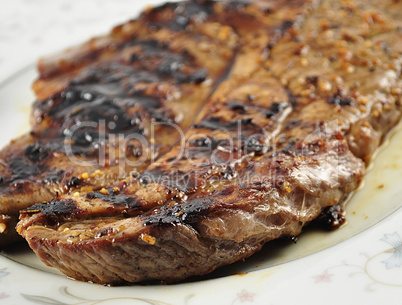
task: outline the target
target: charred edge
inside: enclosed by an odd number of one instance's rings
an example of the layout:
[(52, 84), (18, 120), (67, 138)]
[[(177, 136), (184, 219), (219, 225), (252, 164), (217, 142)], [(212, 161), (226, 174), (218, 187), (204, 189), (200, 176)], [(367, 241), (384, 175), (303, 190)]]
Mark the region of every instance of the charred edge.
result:
[(123, 47), (139, 46), (141, 48), (141, 52), (133, 53), (130, 57), (130, 63), (141, 66), (143, 69), (148, 70), (147, 63), (152, 63), (156, 60), (160, 62), (155, 71), (160, 76), (173, 78), (178, 83), (193, 83), (197, 84), (203, 82), (207, 77), (207, 69), (199, 69), (194, 71), (190, 69), (192, 72), (185, 73), (183, 67), (196, 67), (195, 58), (186, 50), (179, 52), (168, 49), (169, 43), (165, 42), (161, 42), (154, 40), (150, 40), (138, 41), (134, 39), (134, 40), (124, 45)]
[(284, 20), (281, 25), (279, 29), (281, 33), (283, 33), (290, 29), (291, 28), (295, 26), (295, 20)]
[(60, 183), (62, 181), (64, 172), (63, 170), (58, 170), (60, 171), (50, 172), (43, 181), (48, 184), (53, 184)]
[(312, 75), (314, 76), (307, 76), (306, 78), (306, 82), (309, 84), (316, 85), (319, 79), (319, 76)]
[[(141, 113), (136, 112), (133, 116), (127, 114), (127, 109), (140, 105), (153, 118), (157, 121), (170, 122), (170, 113), (163, 113), (157, 109), (162, 106), (162, 101), (157, 97), (137, 95), (129, 96), (123, 101), (113, 100), (112, 96), (106, 97), (97, 92), (94, 86), (85, 86), (71, 87), (63, 92), (58, 100), (50, 106), (52, 108), (48, 113), (53, 116), (54, 124), (60, 124), (65, 122), (61, 133), (57, 133), (53, 130), (46, 130), (42, 135), (51, 140), (45, 144), (37, 143), (26, 148), (25, 153), (31, 161), (41, 161), (53, 151), (64, 151), (63, 139), (68, 139), (71, 143), (72, 153), (75, 155), (85, 155), (90, 156), (96, 153), (99, 148), (105, 145), (104, 140), (108, 140), (108, 135), (119, 133), (130, 134), (134, 133), (143, 135), (144, 130), (142, 123)], [(94, 122), (94, 126), (89, 126), (75, 129), (76, 124), (83, 121)], [(105, 128), (106, 134), (100, 133), (97, 127), (101, 120), (105, 121)]]
[(197, 70), (191, 74), (186, 74), (181, 71), (176, 64), (176, 62), (165, 61), (158, 66), (156, 70), (160, 75), (168, 77), (172, 77), (178, 84), (190, 83), (191, 84), (199, 84), (206, 80), (208, 73), (207, 69), (203, 68)]
[(30, 161), (35, 162), (41, 161), (46, 158), (49, 154), (48, 150), (44, 145), (39, 142), (34, 144), (33, 144), (26, 147), (24, 153), (25, 155)]
[(81, 179), (76, 177), (72, 177), (67, 184), (67, 186), (71, 188), (75, 188), (83, 184), (84, 182), (85, 181)]
[(85, 195), (89, 199), (100, 199), (104, 201), (112, 203), (113, 205), (120, 206), (124, 206), (127, 208), (132, 209), (137, 208), (142, 206), (141, 202), (136, 198), (133, 196), (128, 196), (120, 194), (118, 194), (111, 189), (109, 190), (108, 188), (108, 194), (104, 194), (99, 192), (92, 192)]
[[(37, 107), (43, 115), (53, 117), (56, 119), (65, 119), (65, 116), (74, 117), (72, 116), (83, 115), (83, 111), (87, 111), (86, 115), (95, 116), (96, 114), (91, 115), (87, 109), (80, 111), (78, 107), (91, 108), (95, 108), (102, 105), (111, 106), (113, 111), (119, 111), (121, 107), (129, 107), (138, 104), (142, 106), (146, 109), (152, 109), (159, 108), (162, 104), (158, 98), (154, 97), (139, 96), (138, 93), (130, 93), (129, 89), (123, 88), (121, 84), (116, 83), (104, 84), (100, 87), (95, 79), (93, 83), (88, 83), (84, 80), (76, 81), (81, 83), (75, 85), (71, 84), (69, 88), (65, 89), (59, 96), (51, 98), (43, 102), (38, 103)], [(127, 98), (124, 103), (117, 104), (115, 98), (123, 98), (123, 97)], [(142, 75), (136, 75), (136, 79), (132, 80), (134, 83), (138, 80), (142, 79)], [(94, 120), (99, 119), (103, 117), (95, 117)], [(98, 111), (98, 116), (103, 114)]]
[(247, 112), (247, 106), (244, 105), (240, 102), (234, 101), (229, 104), (228, 103), (228, 108), (232, 111), (233, 111), (239, 114), (246, 114)]
[(334, 96), (328, 99), (328, 103), (338, 106), (350, 106), (352, 102), (352, 99), (343, 97), (342, 96), (341, 92), (337, 92)]
[(289, 106), (289, 104), (284, 102), (276, 102), (272, 104), (269, 110), (265, 112), (266, 119), (267, 118), (271, 118), (275, 116), (276, 115), (281, 112)]
[(204, 68), (200, 68), (202, 69), (199, 69), (193, 73), (188, 75), (183, 74), (179, 74), (179, 77), (177, 77), (178, 82), (181, 83), (186, 83), (199, 84), (206, 80), (208, 75), (208, 70)]
[[(82, 121), (98, 122), (105, 119), (107, 133), (115, 133), (126, 132), (143, 134), (143, 126), (141, 126), (141, 119), (138, 115), (134, 117), (127, 115), (127, 108), (139, 105), (157, 122), (172, 122), (173, 116), (169, 113), (159, 111), (163, 104), (159, 97), (146, 96), (134, 89), (136, 83), (143, 82), (152, 83), (161, 81), (163, 79), (173, 77), (177, 83), (193, 83), (198, 84), (206, 79), (208, 72), (204, 69), (199, 69), (192, 73), (186, 74), (181, 71), (182, 62), (191, 61), (191, 56), (180, 54), (171, 53), (160, 65), (155, 71), (138, 70), (134, 67), (122, 65), (116, 62), (103, 64), (86, 70), (70, 82), (70, 86), (58, 95), (36, 105), (43, 117), (50, 115), (57, 125), (61, 121), (68, 122), (67, 126), (60, 137), (72, 136), (73, 145), (80, 147), (75, 154), (82, 154), (87, 151), (83, 147), (93, 150), (90, 144), (97, 146), (101, 145), (98, 139), (103, 137), (93, 128), (81, 128), (72, 134), (69, 126)], [(27, 156), (33, 160), (41, 160), (47, 156), (48, 152), (43, 145), (37, 144), (26, 150)], [(159, 49), (154, 52), (163, 57), (164, 49)]]
[(18, 180), (25, 180), (29, 178), (38, 174), (38, 169), (36, 166), (29, 163), (20, 158), (16, 157), (15, 157), (8, 164), (12, 174), (12, 180), (7, 182), (11, 183)]
[(28, 162), (19, 157), (15, 157), (9, 161), (7, 165), (11, 172), (11, 177), (0, 176), (0, 187), (6, 187), (12, 184), (15, 187), (21, 191), (23, 190), (24, 185), (27, 181), (29, 179), (35, 176), (40, 172), (45, 170), (46, 166), (39, 164), (34, 166), (29, 160)]
[[(173, 31), (184, 31), (193, 20), (197, 20), (197, 22), (204, 22), (213, 11), (212, 4), (213, 6), (213, 1), (185, 1), (187, 2), (179, 3), (169, 2), (153, 9), (153, 10), (142, 15), (142, 17), (149, 26), (159, 28), (167, 28)], [(171, 14), (168, 13), (170, 10)]]
[(199, 199), (194, 199), (187, 203), (179, 204), (172, 207), (164, 206), (153, 214), (145, 216), (143, 218), (145, 225), (164, 225), (187, 224), (193, 224), (198, 222), (200, 218), (206, 215), (215, 204), (214, 200), (207, 198), (201, 198)]
[(335, 205), (324, 208), (319, 216), (314, 222), (315, 223), (327, 230), (333, 230), (339, 228), (346, 221), (343, 208), (341, 205), (337, 204), (338, 205)]
[(96, 238), (100, 238), (101, 237), (110, 235), (114, 233), (114, 229), (112, 227), (108, 227), (106, 228), (105, 228), (97, 232), (95, 236)]
[[(261, 112), (265, 115), (266, 118), (270, 119), (275, 116), (282, 112), (285, 109), (290, 106), (289, 103), (285, 102), (275, 102), (267, 109), (266, 107), (262, 107), (257, 105), (249, 104), (245, 105), (243, 101), (239, 100), (231, 100), (233, 101), (229, 101), (227, 105), (228, 109), (238, 114), (243, 115), (247, 114), (248, 110), (251, 109)], [(251, 102), (255, 99), (255, 96), (250, 94), (246, 96), (247, 100)]]
[[(76, 122), (99, 122), (101, 119), (108, 123), (106, 126), (108, 133), (116, 133), (128, 130), (139, 129), (139, 121), (137, 118), (129, 116), (126, 112), (126, 108), (130, 108), (130, 104), (119, 106), (114, 101), (107, 99), (101, 99), (90, 104), (86, 103), (80, 103), (80, 107), (77, 107), (75, 112), (71, 113), (65, 113), (67, 122), (69, 121)], [(66, 129), (63, 134), (73, 136), (77, 132), (72, 133), (71, 130)], [(91, 141), (85, 140), (83, 144)], [(60, 115), (65, 114), (61, 110)]]
[(71, 200), (64, 200), (54, 199), (50, 201), (43, 203), (37, 203), (27, 209), (19, 212), (22, 214), (31, 214), (42, 213), (48, 216), (56, 216), (71, 215), (75, 215), (83, 211), (78, 208), (75, 201)]
[(296, 244), (297, 242), (299, 237), (298, 236), (288, 235), (280, 237), (279, 238), (278, 240), (283, 241), (287, 243), (288, 242), (293, 242), (291, 243)]
[[(153, 57), (157, 57), (163, 59), (167, 59), (179, 61), (185, 61), (182, 59), (190, 59), (188, 52), (183, 52), (179, 58), (179, 55), (173, 52), (168, 49), (170, 43), (162, 41), (162, 42), (153, 39), (143, 40), (137, 40), (133, 36), (132, 40), (121, 46), (121, 49), (134, 46), (139, 46), (142, 51), (140, 54), (136, 53), (131, 54), (130, 59), (130, 63), (137, 63), (141, 64), (145, 60), (149, 59)], [(195, 58), (191, 58), (193, 60)]]

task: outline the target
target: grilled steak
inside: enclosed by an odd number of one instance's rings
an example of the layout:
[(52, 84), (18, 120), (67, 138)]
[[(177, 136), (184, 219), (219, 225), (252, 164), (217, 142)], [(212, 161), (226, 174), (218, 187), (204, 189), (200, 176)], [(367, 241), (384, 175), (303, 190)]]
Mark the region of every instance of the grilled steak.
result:
[[(180, 5), (167, 5), (142, 14), (140, 18), (117, 27), (107, 36), (94, 39), (83, 45), (39, 62), (40, 77), (33, 86), (38, 99), (34, 104), (31, 118), (32, 130), (27, 134), (13, 141), (0, 152), (0, 220), (1, 224), (0, 245), (13, 241), (16, 235), (14, 229), (19, 210), (24, 209), (35, 203), (49, 200), (55, 196), (83, 187), (96, 189), (123, 178), (131, 172), (140, 173), (154, 160), (169, 150), (182, 136), (182, 132), (191, 125), (193, 118), (231, 62), (238, 44), (238, 37), (230, 26), (218, 23), (208, 17), (212, 12), (212, 4), (201, 5), (191, 2)], [(184, 12), (176, 18), (188, 18), (185, 32), (174, 21), (169, 21), (173, 11), (182, 8)]]
[[(76, 279), (111, 284), (157, 280), (173, 282), (208, 273), (221, 266), (246, 258), (260, 249), (266, 242), (281, 237), (299, 235), (304, 225), (317, 218), (323, 210), (341, 203), (361, 182), (367, 164), (387, 131), (400, 120), (402, 84), (400, 76), (402, 53), (401, 15), (402, 3), (397, 1), (377, 1), (373, 4), (362, 0), (346, 1), (324, 0), (318, 4), (293, 1), (275, 1), (267, 8), (258, 1), (250, 4), (229, 3), (222, 11), (223, 3), (215, 3), (212, 16), (220, 16), (215, 21), (234, 27), (242, 43), (234, 62), (232, 70), (207, 101), (185, 137), (185, 144), (179, 143), (144, 170), (99, 191), (81, 190), (73, 194), (58, 196), (46, 203), (39, 203), (21, 212), (18, 230), (38, 256), (47, 264)], [(236, 29), (233, 19), (257, 16)], [(255, 40), (249, 34), (253, 32), (258, 33)]]

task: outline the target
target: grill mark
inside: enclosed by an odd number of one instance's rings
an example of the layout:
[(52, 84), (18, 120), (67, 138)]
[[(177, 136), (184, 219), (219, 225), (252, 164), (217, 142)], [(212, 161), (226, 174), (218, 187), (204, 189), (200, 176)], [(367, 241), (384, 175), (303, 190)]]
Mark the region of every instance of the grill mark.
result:
[[(143, 128), (141, 124), (141, 117), (130, 118), (127, 114), (126, 108), (139, 105), (157, 122), (172, 122), (172, 118), (169, 113), (158, 111), (163, 105), (163, 101), (159, 98), (154, 96), (146, 96), (136, 91), (131, 91), (132, 87), (140, 82), (149, 83), (155, 83), (172, 80), (177, 83), (199, 83), (207, 78), (208, 70), (199, 68), (190, 70), (191, 73), (182, 73), (179, 68), (186, 67), (197, 67), (195, 59), (188, 51), (176, 52), (169, 49), (168, 43), (161, 43), (157, 41), (125, 41), (115, 47), (123, 50), (134, 45), (139, 45), (144, 53), (138, 57), (132, 57), (131, 65), (125, 65), (121, 62), (113, 62), (97, 64), (93, 64), (73, 79), (65, 90), (46, 100), (35, 102), (34, 108), (38, 117), (38, 122), (47, 118), (53, 127), (58, 127), (63, 121), (62, 132), (58, 134), (54, 128), (43, 131), (37, 131), (35, 137), (43, 139), (45, 143), (39, 142), (26, 148), (26, 155), (31, 161), (40, 162), (51, 156), (52, 152), (65, 151), (64, 143), (66, 139), (72, 140), (71, 151), (73, 155), (96, 157), (100, 148), (104, 146), (110, 134), (119, 132), (143, 134)], [(39, 172), (37, 167), (19, 161), (20, 167), (27, 169), (24, 174), (16, 162), (12, 163), (13, 171), (13, 180), (7, 181), (3, 177), (0, 183), (4, 185), (15, 180), (20, 180), (35, 176)], [(71, 128), (81, 121), (97, 122), (104, 119), (106, 123), (106, 133), (101, 133), (96, 128), (84, 127), (72, 133)], [(144, 62), (158, 58), (161, 62), (156, 70), (147, 70)], [(56, 171), (44, 178), (47, 183), (56, 183), (62, 181)], [(196, 4), (188, 7), (189, 16), (198, 18), (200, 13), (198, 9), (200, 5)], [(94, 60), (102, 50), (98, 50), (92, 54)], [(77, 181), (69, 181), (69, 186), (75, 186)], [(233, 59), (228, 65), (227, 74), (233, 63)], [(114, 123), (114, 128), (109, 128), (109, 123)], [(215, 90), (219, 82), (218, 81), (211, 93)]]
[[(193, 128), (206, 128), (214, 130), (220, 130), (232, 132), (236, 131), (240, 126), (242, 134), (240, 138), (236, 137), (232, 137), (234, 141), (234, 145), (227, 140), (217, 140), (208, 136), (189, 140), (185, 153), (185, 158), (198, 159), (209, 158), (214, 151), (220, 146), (230, 149), (234, 152), (239, 149), (243, 151), (242, 155), (252, 153), (256, 156), (261, 156), (269, 151), (270, 147), (266, 146), (264, 142), (263, 129), (262, 127), (253, 123), (251, 118), (247, 118), (226, 122), (223, 117), (208, 117), (208, 118), (193, 126)], [(174, 188), (187, 193), (193, 191), (196, 187), (195, 183), (192, 183), (192, 172), (187, 173), (179, 171), (175, 172), (178, 176), (170, 175), (168, 170), (148, 170), (141, 176), (144, 183), (149, 179), (143, 179), (147, 174), (153, 183), (161, 183), (166, 186)], [(268, 111), (274, 116), (286, 109), (289, 105), (283, 102), (278, 102), (270, 105)], [(247, 110), (247, 106), (241, 105), (239, 100), (234, 103), (229, 103), (227, 107), (235, 113), (240, 109), (242, 112)], [(218, 154), (214, 156), (224, 163), (227, 163), (226, 157)], [(224, 172), (222, 176), (230, 180), (233, 174), (229, 172)], [(264, 113), (265, 106), (256, 107)], [(256, 108), (254, 105), (250, 108)], [(210, 165), (208, 162), (206, 165)]]
[[(59, 183), (62, 181), (64, 173), (65, 173), (64, 170), (58, 170), (60, 171), (55, 171), (48, 173), (45, 179), (44, 180), (45, 183), (50, 184), (54, 184)], [(71, 187), (70, 183), (68, 183), (67, 186)]]
[(201, 3), (194, 1), (188, 1), (190, 2), (176, 3), (166, 3), (162, 5), (157, 8), (153, 9), (151, 13), (142, 14), (142, 18), (151, 26), (158, 28), (167, 28), (173, 31), (184, 31), (190, 23), (194, 21), (198, 22), (202, 22), (206, 20), (208, 16), (212, 14), (212, 9), (213, 1), (204, 1)]
[(8, 164), (12, 174), (12, 179), (4, 183), (12, 183), (19, 180), (25, 180), (33, 176), (37, 175), (39, 171), (38, 167), (18, 157), (13, 157)]
[(178, 52), (169, 49), (169, 44), (166, 42), (159, 42), (155, 40), (146, 40), (142, 41), (133, 41), (126, 44), (123, 49), (128, 48), (137, 47), (130, 56), (129, 60), (131, 64), (133, 64), (149, 71), (156, 71), (162, 78), (166, 77), (170, 77), (175, 80), (176, 83), (199, 83), (205, 80), (207, 76), (207, 70), (199, 67), (194, 57), (186, 50)]
[[(252, 123), (252, 119), (248, 118), (242, 119), (235, 122), (227, 122), (223, 124), (221, 122), (217, 123), (220, 119), (212, 118), (204, 120), (200, 123), (193, 126), (193, 128), (205, 128), (213, 130), (221, 129), (220, 130), (234, 131), (239, 125), (244, 126), (248, 126), (247, 129), (249, 134), (255, 134), (255, 129), (263, 130), (259, 126)], [(243, 149), (247, 149), (249, 151), (254, 151), (258, 155), (264, 153), (269, 149), (255, 139), (251, 139), (255, 141), (244, 141), (244, 136), (241, 140)], [(280, 112), (288, 106), (286, 103), (274, 103), (271, 109), (267, 111), (266, 117), (270, 118)], [(166, 175), (166, 172), (162, 171), (155, 171), (150, 175), (151, 171), (145, 172), (140, 176), (143, 183), (147, 181), (147, 175), (151, 176), (153, 181), (160, 180), (162, 176)], [(215, 85), (215, 87), (211, 90), (210, 97), (215, 90), (223, 80), (225, 80), (229, 74), (236, 57), (235, 55), (225, 73)], [(183, 184), (179, 183), (165, 183), (165, 185), (187, 192), (194, 188), (183, 187)], [(149, 57), (152, 56), (152, 50), (155, 46), (155, 41), (143, 44), (150, 53)], [(287, 21), (282, 28), (283, 32), (287, 30), (288, 28), (293, 26), (293, 22)], [(240, 106), (235, 110), (232, 106), (232, 110), (246, 111), (246, 108), (240, 109)], [(214, 140), (212, 148), (216, 148), (219, 144)], [(130, 59), (136, 61), (142, 58), (135, 56)], [(159, 71), (163, 74), (164, 70), (169, 70), (170, 68), (165, 69), (162, 66)], [(255, 97), (249, 96), (248, 98), (251, 100)], [(160, 9), (166, 9), (165, 5)], [(256, 128), (248, 128), (253, 125)], [(184, 185), (188, 186), (188, 180)], [(172, 182), (172, 179), (168, 180)]]
[(49, 154), (49, 153), (45, 146), (40, 142), (33, 144), (26, 147), (24, 153), (25, 155), (30, 161), (35, 162), (40, 161), (46, 158)]
[[(153, 40), (135, 41), (123, 44), (122, 49), (135, 45), (140, 46), (143, 50), (136, 61), (137, 65), (124, 65), (116, 61), (94, 65), (82, 72), (70, 82), (70, 87), (62, 92), (59, 100), (53, 98), (43, 102), (38, 102), (34, 105), (43, 114), (47, 113), (51, 116), (59, 112), (67, 106), (77, 103), (86, 102), (90, 102), (102, 96), (111, 97), (129, 97), (136, 93), (131, 90), (135, 84), (142, 82), (149, 83), (155, 83), (163, 81), (170, 81), (173, 79), (175, 83), (200, 83), (206, 79), (208, 71), (202, 68), (196, 68), (195, 58), (185, 51), (179, 53), (168, 49), (166, 45)], [(159, 59), (159, 64), (155, 67), (155, 58)], [(189, 72), (184, 73), (182, 68), (186, 68)]]
[(246, 114), (248, 108), (245, 104), (244, 106), (241, 101), (239, 101), (235, 100), (237, 101), (230, 102), (228, 106), (228, 107), (230, 110), (235, 112), (239, 114)]
[[(175, 79), (177, 83), (198, 83), (204, 81), (208, 75), (206, 69), (197, 69), (192, 73), (185, 74), (180, 70), (186, 66), (194, 66), (194, 58), (186, 52), (175, 53), (167, 49), (167, 46), (154, 41), (135, 41), (130, 43), (126, 43), (123, 48), (137, 44), (144, 48), (144, 55), (139, 58), (141, 63), (148, 60), (152, 61), (154, 57), (159, 57), (161, 61), (156, 70), (151, 71), (143, 70), (134, 67), (126, 66), (116, 62), (102, 64), (86, 70), (70, 82), (70, 87), (65, 90), (58, 96), (35, 104), (36, 108), (41, 114), (42, 121), (47, 115), (51, 117), (52, 124), (59, 125), (58, 121), (64, 122), (61, 138), (73, 136), (73, 154), (86, 154), (87, 156), (97, 154), (92, 148), (102, 146), (102, 140), (108, 139), (108, 134), (121, 132), (143, 134), (143, 128), (140, 117), (129, 117), (126, 113), (128, 108), (140, 105), (151, 118), (158, 122), (173, 122), (173, 116), (170, 112), (158, 110), (164, 105), (160, 98), (145, 95), (132, 89), (138, 82), (156, 83), (166, 79)], [(72, 135), (71, 128), (76, 129), (76, 124), (84, 121), (98, 123), (101, 119), (106, 121), (107, 134), (101, 134), (94, 128), (81, 128)], [(108, 128), (112, 122), (113, 128)]]
[[(206, 128), (214, 130), (218, 129), (223, 130), (233, 131), (237, 128), (239, 124), (246, 127), (245, 129), (249, 131), (249, 133), (254, 134), (256, 129), (261, 129), (259, 126), (254, 124), (251, 118), (245, 118), (237, 121), (227, 122), (217, 122), (221, 119), (212, 118), (202, 121), (199, 125), (195, 125), (195, 128)], [(102, 92), (103, 95), (107, 94), (119, 97), (124, 94), (126, 94), (126, 92), (118, 86), (120, 81), (125, 78), (121, 74), (113, 75), (104, 80), (109, 85), (108, 92)], [(137, 77), (130, 77), (127, 83), (131, 85), (141, 81), (146, 82), (160, 81), (161, 79), (160, 74), (164, 75), (164, 67), (162, 67), (157, 79), (151, 79), (157, 74), (147, 74), (147, 71)], [(88, 75), (81, 79), (76, 79), (72, 84), (76, 86), (80, 86), (83, 84), (90, 86), (92, 82), (98, 82), (102, 83), (102, 79), (99, 79), (100, 75), (98, 75), (97, 71), (91, 71)], [(79, 96), (89, 102), (95, 101), (99, 98), (94, 98), (94, 95), (85, 93)], [(261, 145), (255, 141), (249, 143), (249, 147), (258, 151), (262, 151)], [(193, 188), (183, 188), (183, 184), (177, 183), (170, 186), (177, 189), (183, 189), (187, 192)], [(94, 193), (97, 195), (91, 195), (106, 201), (105, 195), (98, 193)], [(226, 74), (220, 79), (224, 80), (228, 75), (234, 60), (230, 64)], [(212, 94), (220, 82), (217, 82), (211, 93)], [(272, 109), (273, 115), (281, 110)], [(159, 176), (163, 173), (155, 174), (154, 172), (154, 176)], [(108, 199), (114, 201), (113, 197)], [(88, 133), (83, 136), (88, 137)], [(119, 67), (117, 70), (122, 71)], [(89, 137), (93, 137), (90, 133)], [(171, 74), (170, 72), (165, 74)], [(197, 80), (191, 80), (195, 82)], [(214, 145), (218, 145), (215, 142)], [(199, 79), (201, 80), (204, 76)]]
[(64, 200), (54, 199), (46, 203), (37, 203), (30, 207), (25, 210), (21, 211), (21, 213), (34, 214), (40, 212), (48, 216), (58, 216), (69, 215), (69, 216), (78, 214), (83, 211), (79, 207), (78, 209), (76, 202), (72, 200)]
[(83, 184), (84, 182), (83, 180), (77, 177), (72, 177), (68, 183), (67, 185), (72, 188), (78, 187), (79, 186)]
[(279, 28), (282, 33), (287, 31), (287, 30), (291, 28), (295, 25), (295, 21), (293, 20), (284, 20)]
[[(191, 210), (192, 209), (185, 210), (185, 212), (183, 212), (183, 209), (179, 210), (180, 209), (176, 209), (178, 210), (177, 212), (173, 211), (171, 213), (173, 217), (171, 218), (175, 219), (175, 218), (179, 220), (177, 221), (181, 221), (184, 222), (186, 220), (188, 212), (190, 212), (191, 212)], [(156, 220), (155, 224), (160, 224), (160, 217), (159, 220), (157, 215), (155, 219)], [(186, 212), (186, 216), (183, 220), (181, 216), (182, 215), (184, 215), (185, 213)], [(191, 217), (190, 218), (190, 222), (191, 221)], [(158, 214), (158, 211), (157, 213), (154, 214)], [(198, 211), (197, 211), (198, 213), (200, 212)], [(202, 209), (201, 211), (203, 211)], [(190, 215), (191, 216), (191, 213), (190, 214)]]
[[(35, 149), (31, 148), (26, 151), (31, 158), (43, 158), (45, 150), (47, 154), (52, 151), (64, 151), (63, 142), (66, 140), (72, 140), (71, 147), (74, 155), (95, 155), (99, 148), (104, 146), (110, 134), (124, 133), (125, 134), (138, 134), (143, 135), (144, 129), (142, 121), (144, 116), (149, 116), (157, 121), (170, 122), (173, 120), (173, 115), (167, 111), (161, 111), (163, 104), (160, 98), (152, 96), (147, 96), (136, 93), (132, 96), (122, 97), (119, 90), (117, 96), (112, 96), (113, 92), (107, 96), (102, 95), (106, 92), (100, 93), (96, 91), (99, 86), (83, 85), (71, 87), (63, 92), (58, 99), (54, 98), (42, 107), (42, 112), (51, 115), (50, 123), (54, 126), (62, 124), (59, 128), (63, 131), (56, 135), (54, 130), (46, 130), (37, 136), (43, 138), (49, 142), (40, 146), (36, 144)], [(141, 107), (137, 111), (130, 115), (128, 114), (128, 110), (134, 107)], [(105, 125), (104, 128), (106, 133), (100, 132), (99, 128), (102, 121)], [(52, 108), (50, 110), (46, 109), (46, 105)], [(82, 126), (81, 122), (86, 122)], [(39, 155), (39, 151), (44, 153)]]
[[(133, 71), (134, 75), (127, 75), (127, 78), (123, 84), (115, 81), (107, 83), (95, 83), (98, 81), (91, 78), (90, 82), (85, 80), (77, 81), (59, 95), (43, 102), (37, 102), (35, 107), (40, 113), (38, 114), (44, 118), (48, 116), (55, 119), (62, 119), (67, 113), (71, 112), (77, 107), (84, 105), (87, 107), (95, 103), (100, 103), (101, 100), (110, 102), (117, 98), (131, 100), (133, 99), (145, 107), (151, 109), (156, 108), (161, 106), (161, 101), (156, 97), (146, 96), (137, 92), (130, 92), (130, 90), (136, 83), (144, 81), (147, 82), (155, 82), (159, 79), (151, 79), (148, 72), (140, 73), (136, 73)], [(154, 101), (151, 103), (147, 103), (152, 100)]]
[[(234, 116), (239, 113), (244, 118), (227, 122), (224, 118), (232, 116), (225, 114), (225, 117), (215, 116), (211, 116), (206, 118), (199, 123), (193, 125), (192, 129), (203, 128), (214, 130), (219, 130), (231, 133), (232, 142), (226, 139), (217, 140), (209, 136), (192, 139), (189, 139), (183, 158), (194, 159), (208, 159), (213, 154), (219, 164), (225, 164), (229, 163), (227, 154), (231, 154), (215, 151), (220, 146), (236, 154), (235, 158), (239, 158), (244, 155), (252, 153), (256, 156), (263, 155), (273, 149), (265, 144), (264, 128), (260, 125), (254, 124), (251, 118), (247, 118), (247, 111), (252, 110), (258, 112), (264, 113), (267, 119), (271, 119), (290, 106), (287, 102), (274, 102), (268, 106), (258, 105), (254, 105), (241, 100), (227, 101), (224, 107), (232, 111)], [(180, 178), (169, 174), (170, 170), (158, 169), (145, 171), (142, 178), (146, 175), (150, 176), (152, 182), (157, 183), (161, 183), (166, 186), (174, 188), (187, 193), (192, 192), (196, 187), (195, 183), (191, 183), (193, 175), (191, 171), (187, 173), (180, 171), (175, 171)], [(233, 174), (228, 166), (227, 170), (222, 172), (221, 176), (226, 179), (231, 180)], [(246, 98), (248, 102), (255, 99), (255, 96), (248, 94)], [(206, 162), (202, 163), (207, 167), (211, 166), (211, 162)], [(173, 162), (176, 158), (172, 158), (167, 162)], [(143, 179), (142, 182), (147, 181), (147, 179)], [(241, 131), (240, 135), (237, 131)]]
[(207, 198), (201, 198), (199, 199), (194, 199), (188, 202), (181, 204), (175, 205), (171, 207), (165, 205), (151, 215), (144, 216), (140, 216), (143, 220), (146, 225), (164, 225), (187, 224), (193, 224), (198, 222), (200, 218), (207, 214), (212, 207), (216, 205), (215, 201), (211, 199)]
[[(290, 103), (286, 102), (273, 102), (269, 108), (256, 104), (251, 103), (239, 100), (232, 100), (228, 102), (226, 107), (230, 110), (240, 115), (246, 115), (250, 109), (252, 110), (263, 113), (268, 120), (279, 114), (284, 110), (290, 106)], [(246, 98), (248, 101), (252, 101), (256, 98), (251, 95), (247, 95)]]
[(142, 206), (141, 202), (136, 198), (133, 196), (127, 196), (122, 194), (118, 194), (113, 191), (113, 189), (108, 190), (109, 194), (103, 194), (99, 192), (91, 192), (87, 194), (86, 193), (86, 198), (91, 199), (100, 199), (104, 201), (112, 203), (113, 205), (120, 206), (124, 206), (127, 208), (131, 209), (138, 208)]
[(328, 103), (339, 106), (350, 106), (352, 102), (352, 99), (346, 97), (342, 97), (342, 94), (339, 92), (332, 97), (328, 99)]
[(271, 118), (280, 113), (289, 106), (289, 104), (285, 102), (276, 102), (272, 104), (269, 110), (265, 111), (264, 113), (266, 117), (267, 118)]

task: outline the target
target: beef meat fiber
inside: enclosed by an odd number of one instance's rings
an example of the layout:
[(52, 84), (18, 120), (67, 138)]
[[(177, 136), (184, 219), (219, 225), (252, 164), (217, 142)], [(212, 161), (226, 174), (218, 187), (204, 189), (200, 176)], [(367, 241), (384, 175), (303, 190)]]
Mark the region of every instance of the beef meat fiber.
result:
[[(144, 169), (100, 190), (79, 190), (56, 197), (45, 203), (39, 203), (22, 210), (17, 229), (42, 261), (75, 279), (104, 284), (116, 284), (152, 281), (175, 282), (211, 272), (217, 268), (247, 258), (273, 239), (299, 236), (304, 225), (312, 221), (333, 206), (340, 205), (361, 184), (366, 167), (386, 133), (399, 122), (401, 115), (402, 1), (325, 0), (321, 1), (256, 1), (225, 2), (195, 1), (176, 4), (171, 3), (144, 13), (139, 20), (149, 19), (155, 27), (183, 33), (191, 32), (196, 24), (202, 30), (205, 22), (211, 22), (216, 28), (235, 33), (237, 46), (230, 70), (206, 99), (182, 141), (173, 146)], [(64, 76), (62, 72), (55, 81), (56, 87)], [(219, 32), (211, 37), (219, 39)], [(194, 10), (194, 4), (203, 8)]]
[[(78, 188), (97, 189), (122, 179), (133, 172), (140, 173), (153, 161), (168, 151), (182, 136), (182, 132), (189, 128), (194, 117), (232, 61), (238, 42), (239, 37), (231, 27), (216, 22), (210, 18), (212, 4), (187, 3), (180, 5), (167, 5), (142, 14), (140, 18), (116, 27), (107, 36), (95, 38), (82, 45), (39, 61), (38, 67), (40, 74), (33, 87), (38, 99), (33, 106), (31, 119), (32, 127), (30, 132), (13, 141), (0, 151), (0, 210), (2, 230), (0, 234), (0, 246), (12, 242), (17, 235), (14, 229), (19, 210), (24, 209), (36, 203), (49, 200), (57, 194), (64, 194)], [(176, 7), (182, 7), (189, 21), (186, 31), (180, 30), (166, 20)]]

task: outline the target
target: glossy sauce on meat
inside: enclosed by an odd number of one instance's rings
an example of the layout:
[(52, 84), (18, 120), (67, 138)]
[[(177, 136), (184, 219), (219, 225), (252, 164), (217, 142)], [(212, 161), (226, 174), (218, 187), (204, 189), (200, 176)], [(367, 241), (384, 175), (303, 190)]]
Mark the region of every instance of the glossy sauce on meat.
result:
[[(357, 188), (363, 179), (366, 166), (385, 134), (399, 121), (401, 114), (401, 50), (399, 46), (401, 20), (392, 13), (400, 8), (400, 3), (372, 4), (358, 0), (346, 2), (327, 0), (321, 2), (279, 1), (256, 1), (246, 4), (238, 3), (188, 2), (181, 4), (168, 4), (156, 10), (150, 19), (158, 30), (165, 27), (176, 34), (185, 32), (199, 22), (211, 20), (236, 31), (239, 37), (236, 54), (224, 81), (215, 88), (186, 132), (184, 141), (172, 146), (166, 153), (141, 171), (133, 173), (125, 179), (100, 190), (81, 190), (23, 210), (18, 229), (41, 259), (46, 263), (77, 279), (102, 283), (138, 282), (153, 280), (176, 282), (196, 275), (209, 273), (220, 266), (244, 259), (256, 252), (268, 241), (282, 237), (296, 238), (306, 224), (318, 218), (329, 220), (330, 226), (343, 221), (340, 207), (349, 194)], [(46, 211), (58, 205), (62, 208), (51, 216)], [(63, 212), (64, 206), (70, 206), (75, 213)], [(80, 259), (77, 263), (76, 249), (80, 249)], [(195, 9), (205, 4), (205, 9)]]

